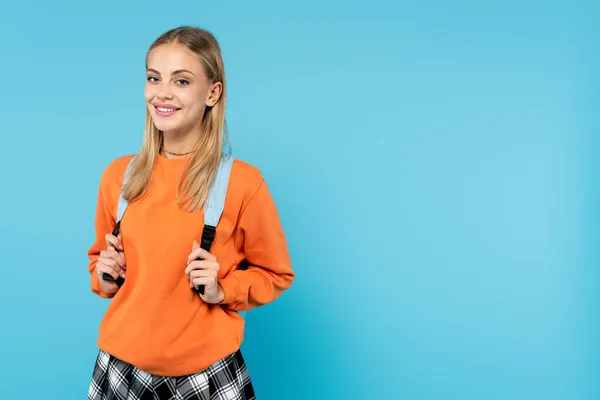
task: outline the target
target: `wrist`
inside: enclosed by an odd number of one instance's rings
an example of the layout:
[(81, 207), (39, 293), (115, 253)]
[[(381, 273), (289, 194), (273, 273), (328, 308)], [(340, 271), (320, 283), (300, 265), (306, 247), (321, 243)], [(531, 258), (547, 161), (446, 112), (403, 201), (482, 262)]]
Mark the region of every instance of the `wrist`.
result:
[(222, 304), (226, 298), (224, 289), (220, 283), (218, 283), (218, 297), (217, 295), (218, 300), (216, 304)]

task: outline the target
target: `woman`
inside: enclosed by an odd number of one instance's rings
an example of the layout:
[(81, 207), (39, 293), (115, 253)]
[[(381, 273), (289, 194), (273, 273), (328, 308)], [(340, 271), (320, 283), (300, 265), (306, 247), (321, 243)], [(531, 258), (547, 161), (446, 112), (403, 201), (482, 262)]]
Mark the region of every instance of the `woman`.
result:
[[(146, 57), (146, 83), (144, 92), (147, 105), (144, 140), (139, 154), (117, 158), (103, 172), (100, 184), (96, 218), (96, 239), (89, 251), (92, 292), (112, 300), (101, 323), (98, 342), (99, 351), (87, 399), (254, 399), (255, 395), (240, 349), (243, 340), (244, 318), (238, 313), (272, 302), (290, 286), (294, 278), (285, 238), (274, 202), (258, 169), (236, 159), (231, 167), (223, 211), (209, 252), (199, 246), (205, 223), (203, 210), (219, 168), (228, 157), (223, 153), (226, 91), (224, 67), (219, 44), (209, 32), (193, 27), (180, 27), (162, 34), (151, 46)], [(117, 215), (120, 195), (129, 204), (121, 222)]]

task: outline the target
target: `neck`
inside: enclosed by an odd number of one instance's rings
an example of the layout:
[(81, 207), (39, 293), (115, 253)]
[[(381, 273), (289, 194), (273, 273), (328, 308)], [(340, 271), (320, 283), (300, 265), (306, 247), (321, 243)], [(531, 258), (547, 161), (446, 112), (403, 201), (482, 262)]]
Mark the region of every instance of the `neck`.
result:
[[(179, 154), (186, 153), (192, 151), (197, 140), (197, 136), (191, 132), (187, 134), (179, 134), (172, 132), (168, 132), (163, 134), (163, 147), (166, 151)], [(179, 157), (179, 156), (163, 152), (165, 157), (170, 158), (175, 158)]]

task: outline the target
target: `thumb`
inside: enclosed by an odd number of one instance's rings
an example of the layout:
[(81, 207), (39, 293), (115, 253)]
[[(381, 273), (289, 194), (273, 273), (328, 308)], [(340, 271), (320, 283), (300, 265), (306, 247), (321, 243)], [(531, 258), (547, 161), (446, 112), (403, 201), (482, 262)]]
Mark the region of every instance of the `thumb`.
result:
[(192, 251), (196, 250), (196, 249), (200, 248), (200, 247), (199, 243), (195, 240), (193, 242)]

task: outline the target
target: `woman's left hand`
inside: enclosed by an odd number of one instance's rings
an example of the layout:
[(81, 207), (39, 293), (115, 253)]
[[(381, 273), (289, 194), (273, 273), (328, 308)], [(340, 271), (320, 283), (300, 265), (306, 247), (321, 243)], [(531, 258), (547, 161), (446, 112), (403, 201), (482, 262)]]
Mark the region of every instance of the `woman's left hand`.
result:
[(187, 266), (185, 272), (190, 280), (190, 287), (195, 287), (197, 290), (199, 286), (204, 285), (204, 294), (199, 295), (206, 303), (213, 304), (221, 303), (225, 297), (224, 291), (218, 281), (218, 274), (220, 266), (216, 259), (216, 257), (200, 247), (195, 240), (192, 247), (192, 251), (188, 257)]

